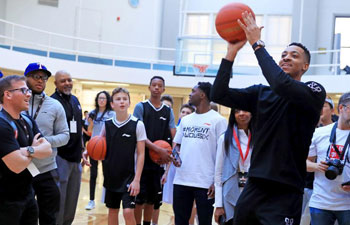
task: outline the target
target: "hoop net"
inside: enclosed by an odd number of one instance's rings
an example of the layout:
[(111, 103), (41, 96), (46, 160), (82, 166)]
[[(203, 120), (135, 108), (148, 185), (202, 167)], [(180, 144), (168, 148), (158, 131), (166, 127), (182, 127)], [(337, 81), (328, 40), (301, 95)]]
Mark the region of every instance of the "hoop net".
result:
[(195, 77), (204, 77), (204, 76), (209, 65), (201, 64), (193, 64), (194, 74), (195, 72)]

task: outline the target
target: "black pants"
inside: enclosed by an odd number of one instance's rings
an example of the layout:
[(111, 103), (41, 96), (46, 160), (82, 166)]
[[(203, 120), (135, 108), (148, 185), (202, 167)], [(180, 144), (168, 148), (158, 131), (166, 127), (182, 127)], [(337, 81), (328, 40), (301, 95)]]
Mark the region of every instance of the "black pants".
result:
[(293, 187), (264, 179), (256, 178), (249, 178), (247, 183), (237, 202), (235, 209), (234, 220), (234, 225), (285, 225), (298, 224), (300, 223), (301, 213), (303, 194)]
[(196, 203), (198, 217), (200, 225), (211, 225), (212, 223), (213, 209), (214, 199), (208, 199), (207, 193), (208, 189), (192, 187), (179, 185), (174, 184), (173, 199), (173, 206), (175, 217), (175, 225), (188, 225), (192, 210), (194, 199)]
[(58, 181), (59, 179), (58, 174), (56, 170), (53, 170), (48, 172), (40, 174), (33, 178), (33, 186), (37, 199), (39, 210), (39, 221), (40, 225), (55, 225), (57, 216), (59, 210), (60, 202), (60, 193), (58, 185)]
[(90, 159), (90, 165), (91, 163), (90, 172), (90, 200), (94, 200), (95, 198), (95, 194), (96, 182), (98, 171), (98, 161), (91, 158)]
[(38, 221), (38, 210), (36, 202), (33, 193), (31, 193), (25, 198), (20, 200), (12, 201), (11, 201), (0, 199), (0, 224), (3, 225), (37, 225)]

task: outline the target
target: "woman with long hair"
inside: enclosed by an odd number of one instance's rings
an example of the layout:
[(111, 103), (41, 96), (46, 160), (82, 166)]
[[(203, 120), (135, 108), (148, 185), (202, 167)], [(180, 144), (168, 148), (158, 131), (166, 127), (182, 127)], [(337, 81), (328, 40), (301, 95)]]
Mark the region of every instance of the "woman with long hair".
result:
[[(110, 94), (106, 91), (101, 91), (96, 95), (95, 100), (95, 109), (90, 112), (88, 120), (89, 122), (88, 131), (92, 133), (91, 137), (95, 136), (100, 135), (101, 130), (106, 120), (112, 118), (116, 113), (112, 110), (110, 102), (111, 102)], [(97, 175), (98, 167), (98, 161), (94, 160), (90, 157), (90, 165), (91, 163), (90, 172), (90, 200), (88, 204), (85, 209), (90, 210), (95, 208), (95, 204), (94, 200), (95, 196), (95, 191)]]
[(215, 219), (217, 223), (229, 225), (233, 224), (234, 209), (238, 198), (247, 180), (247, 175), (250, 165), (250, 160), (252, 152), (252, 146), (251, 142), (252, 136), (250, 122), (252, 117), (250, 112), (245, 111), (238, 109), (231, 109), (228, 126), (226, 132), (218, 139), (215, 173)]

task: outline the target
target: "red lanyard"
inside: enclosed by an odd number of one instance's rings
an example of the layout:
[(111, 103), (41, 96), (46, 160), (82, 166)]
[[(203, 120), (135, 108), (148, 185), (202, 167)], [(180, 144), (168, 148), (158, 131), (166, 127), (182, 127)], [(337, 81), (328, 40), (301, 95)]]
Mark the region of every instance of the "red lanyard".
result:
[(247, 144), (247, 148), (245, 156), (243, 156), (243, 154), (239, 140), (237, 135), (236, 132), (235, 128), (233, 128), (233, 134), (238, 148), (240, 152), (240, 155), (242, 159), (243, 165), (248, 156), (249, 152), (250, 143), (251, 137), (251, 133), (249, 132), (248, 142)]

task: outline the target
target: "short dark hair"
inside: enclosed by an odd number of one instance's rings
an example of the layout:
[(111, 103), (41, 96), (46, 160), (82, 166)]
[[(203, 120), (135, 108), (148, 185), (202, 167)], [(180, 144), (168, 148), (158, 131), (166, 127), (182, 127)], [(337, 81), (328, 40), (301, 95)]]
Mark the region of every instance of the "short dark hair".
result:
[(197, 84), (199, 89), (201, 89), (205, 94), (208, 100), (209, 102), (210, 100), (210, 95), (211, 87), (212, 87), (211, 83), (207, 82), (198, 82), (198, 84)]
[(11, 75), (0, 79), (0, 102), (3, 103), (4, 92), (12, 88), (12, 84), (13, 82), (22, 81), (26, 81), (26, 78), (23, 76), (15, 75)]
[(187, 103), (185, 104), (183, 104), (180, 109), (180, 113), (183, 108), (187, 108), (191, 110), (191, 112), (194, 112), (195, 110), (195, 108), (191, 105)]
[(303, 49), (304, 50), (305, 58), (306, 56), (306, 60), (310, 65), (311, 57), (309, 50), (302, 44), (297, 42), (293, 42), (288, 45), (289, 46), (297, 46)]
[(152, 82), (154, 79), (159, 79), (163, 81), (163, 85), (165, 86), (165, 81), (163, 77), (159, 76), (153, 76), (150, 80), (150, 86)]
[(160, 100), (162, 101), (165, 100), (171, 102), (172, 106), (173, 104), (173, 97), (171, 95), (165, 94), (163, 95), (162, 95)]
[(350, 102), (350, 92), (347, 92), (343, 94), (340, 98), (338, 103), (338, 107), (340, 105), (344, 105), (349, 102)]

